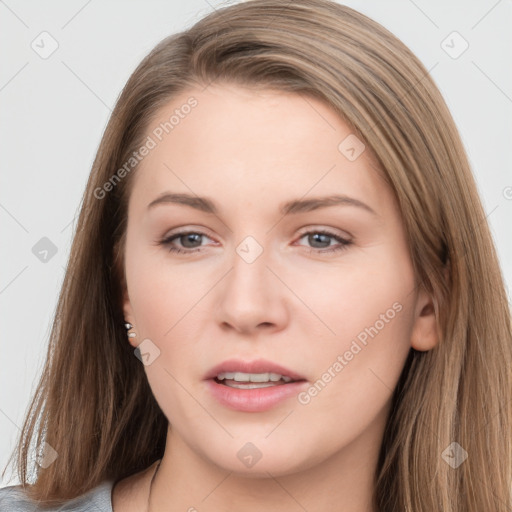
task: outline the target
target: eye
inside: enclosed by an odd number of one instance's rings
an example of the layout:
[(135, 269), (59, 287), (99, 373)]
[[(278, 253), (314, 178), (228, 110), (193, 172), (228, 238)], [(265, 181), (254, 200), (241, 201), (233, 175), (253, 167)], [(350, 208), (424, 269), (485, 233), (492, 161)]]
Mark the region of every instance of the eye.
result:
[[(346, 249), (353, 242), (327, 230), (319, 229), (303, 232), (299, 240), (307, 237), (308, 243), (315, 245), (320, 244), (320, 247), (310, 247), (308, 252), (322, 253), (337, 252)], [(171, 252), (179, 254), (187, 254), (201, 252), (201, 245), (202, 238), (209, 238), (206, 234), (198, 231), (183, 231), (171, 235), (157, 243), (166, 247)], [(338, 245), (331, 246), (331, 240), (328, 239), (333, 239), (338, 242)], [(177, 246), (176, 242), (180, 243), (181, 247)]]
[[(337, 252), (346, 249), (353, 242), (327, 230), (319, 229), (308, 231), (302, 234), (299, 240), (307, 237), (308, 243), (316, 244), (320, 244), (322, 247), (314, 247), (310, 248), (309, 252), (316, 252), (320, 253), (333, 252)], [(329, 238), (337, 241), (338, 245), (331, 246)]]
[[(199, 252), (200, 250), (202, 237), (208, 238), (207, 235), (201, 232), (191, 231), (184, 231), (179, 233), (176, 233), (166, 238), (159, 243), (167, 248), (170, 252), (179, 253), (186, 253)], [(174, 244), (174, 240), (179, 240), (182, 245), (183, 249)]]

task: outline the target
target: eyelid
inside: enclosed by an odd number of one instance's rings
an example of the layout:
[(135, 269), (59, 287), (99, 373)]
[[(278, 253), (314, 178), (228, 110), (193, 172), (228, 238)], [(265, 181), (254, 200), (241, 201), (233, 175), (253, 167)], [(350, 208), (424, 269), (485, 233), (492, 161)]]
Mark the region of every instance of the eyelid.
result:
[[(335, 228), (330, 228), (310, 226), (302, 229), (295, 241), (298, 241), (308, 235), (313, 234), (322, 234), (336, 241), (337, 244), (323, 248), (307, 247), (299, 244), (298, 246), (301, 247), (309, 253), (321, 256), (335, 255), (340, 253), (345, 250), (354, 243), (352, 234), (348, 236), (339, 234)], [(204, 249), (202, 245), (195, 248), (185, 248), (175, 247), (171, 244), (181, 236), (189, 234), (196, 234), (202, 237), (209, 238), (215, 242), (215, 238), (209, 236), (207, 232), (203, 232), (203, 228), (196, 229), (192, 226), (178, 228), (178, 231), (171, 232), (157, 242), (157, 245), (161, 245), (167, 248), (171, 252), (176, 254), (189, 255), (202, 252)], [(204, 231), (208, 231), (206, 228)]]
[(332, 227), (327, 227), (323, 225), (311, 225), (313, 226), (308, 226), (302, 229), (300, 235), (301, 238), (304, 234), (308, 234), (312, 231), (316, 231), (320, 232), (325, 231), (329, 234), (335, 235), (348, 241), (354, 238), (352, 234), (347, 231)]
[(215, 237), (211, 236), (210, 232), (207, 228), (200, 226), (191, 225), (187, 225), (187, 226), (175, 228), (167, 231), (161, 238), (163, 240), (182, 234), (195, 233), (200, 234), (209, 238), (215, 241)]
[[(335, 235), (347, 241), (352, 241), (354, 237), (347, 231), (342, 231), (337, 228), (326, 227), (321, 225), (314, 225), (310, 226), (307, 226), (301, 229), (298, 235), (298, 239), (302, 238), (306, 234), (313, 232), (311, 231), (321, 232), (325, 231), (327, 235), (331, 236)], [(191, 225), (189, 225), (184, 227), (176, 228), (176, 231), (172, 229), (159, 239), (164, 241), (172, 237), (182, 234), (195, 233), (200, 234), (209, 238), (212, 240), (217, 241), (209, 232), (207, 228), (200, 226)]]

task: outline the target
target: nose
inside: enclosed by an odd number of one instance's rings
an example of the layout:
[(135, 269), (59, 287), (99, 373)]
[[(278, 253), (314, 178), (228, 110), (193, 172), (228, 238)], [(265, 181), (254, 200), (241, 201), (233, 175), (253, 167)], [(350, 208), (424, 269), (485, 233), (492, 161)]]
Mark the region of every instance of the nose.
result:
[(216, 311), (217, 321), (224, 331), (233, 330), (240, 334), (253, 335), (263, 332), (268, 334), (283, 329), (287, 322), (289, 314), (286, 297), (286, 288), (276, 276), (279, 272), (272, 263), (270, 255), (265, 250), (252, 261), (244, 252), (235, 252), (231, 261), (233, 266), (216, 289)]

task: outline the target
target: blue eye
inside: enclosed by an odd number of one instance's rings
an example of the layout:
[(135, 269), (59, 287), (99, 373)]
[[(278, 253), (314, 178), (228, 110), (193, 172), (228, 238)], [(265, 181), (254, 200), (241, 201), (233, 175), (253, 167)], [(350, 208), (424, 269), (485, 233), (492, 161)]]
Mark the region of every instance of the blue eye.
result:
[[(194, 231), (187, 231), (174, 234), (160, 241), (159, 244), (165, 246), (170, 252), (184, 254), (189, 254), (201, 251), (201, 241), (202, 237), (210, 238), (206, 234)], [(323, 247), (310, 247), (308, 252), (323, 253), (340, 251), (345, 249), (353, 243), (329, 231), (316, 229), (306, 232), (302, 234), (299, 240), (307, 236), (309, 243), (318, 243), (323, 244), (327, 243), (327, 248)], [(331, 246), (329, 239), (333, 239), (338, 242), (338, 245)], [(175, 240), (179, 240), (182, 248), (175, 245)], [(190, 247), (189, 243), (193, 245), (199, 241), (199, 245)]]
[(198, 252), (201, 250), (200, 247), (188, 247), (185, 245), (185, 250), (179, 248), (172, 244), (175, 239), (184, 240), (186, 244), (193, 243), (202, 237), (206, 237), (205, 233), (195, 232), (183, 232), (175, 234), (161, 241), (161, 245), (165, 245), (170, 252), (179, 253), (185, 253)]
[(340, 251), (346, 249), (352, 242), (326, 230), (318, 230), (318, 229), (303, 233), (300, 239), (307, 237), (309, 243), (326, 243), (326, 239), (333, 239), (337, 241), (339, 245), (330, 246), (330, 242), (331, 241), (327, 240), (327, 248), (320, 248), (316, 247), (310, 248), (310, 252), (320, 252), (318, 253), (335, 252)]

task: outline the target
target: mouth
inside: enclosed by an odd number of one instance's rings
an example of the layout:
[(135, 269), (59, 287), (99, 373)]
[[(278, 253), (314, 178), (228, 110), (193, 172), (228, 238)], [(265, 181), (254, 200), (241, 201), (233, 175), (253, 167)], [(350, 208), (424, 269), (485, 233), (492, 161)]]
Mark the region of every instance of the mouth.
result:
[(242, 384), (250, 385), (252, 384), (265, 385), (279, 385), (286, 384), (290, 382), (305, 380), (305, 377), (294, 371), (281, 365), (268, 360), (261, 359), (249, 361), (245, 361), (240, 359), (231, 359), (223, 362), (210, 369), (204, 377), (205, 380), (213, 379), (222, 384), (238, 386)]
[(247, 361), (237, 360), (228, 360), (211, 369), (205, 376), (208, 390), (218, 403), (233, 410), (245, 412), (263, 412), (296, 395), (307, 386), (307, 380), (299, 374), (282, 366), (266, 360)]
[(284, 385), (295, 381), (290, 377), (272, 372), (262, 373), (227, 372), (220, 372), (214, 379), (216, 383), (239, 389), (256, 389), (268, 387)]

